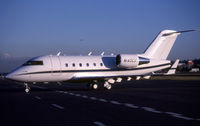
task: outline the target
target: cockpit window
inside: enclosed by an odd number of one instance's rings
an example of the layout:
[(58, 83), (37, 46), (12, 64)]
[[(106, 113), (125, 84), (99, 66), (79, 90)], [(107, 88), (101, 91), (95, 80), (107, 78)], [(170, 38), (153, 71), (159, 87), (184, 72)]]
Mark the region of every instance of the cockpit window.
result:
[(32, 65), (43, 65), (43, 61), (27, 61), (27, 62), (23, 64), (23, 66)]

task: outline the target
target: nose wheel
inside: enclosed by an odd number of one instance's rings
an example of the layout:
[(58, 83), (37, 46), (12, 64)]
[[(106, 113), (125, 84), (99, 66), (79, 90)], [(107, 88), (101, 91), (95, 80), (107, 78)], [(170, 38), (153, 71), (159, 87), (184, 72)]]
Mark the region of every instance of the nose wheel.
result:
[(24, 83), (25, 88), (25, 92), (28, 93), (30, 92), (30, 88), (27, 83)]

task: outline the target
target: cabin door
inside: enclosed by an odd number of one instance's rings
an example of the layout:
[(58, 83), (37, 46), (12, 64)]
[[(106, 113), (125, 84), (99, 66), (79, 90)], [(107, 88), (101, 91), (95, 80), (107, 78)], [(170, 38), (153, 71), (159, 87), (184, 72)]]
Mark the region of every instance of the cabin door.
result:
[(51, 62), (51, 74), (56, 76), (57, 74), (57, 76), (60, 75), (61, 75), (61, 64), (59, 56), (50, 56)]

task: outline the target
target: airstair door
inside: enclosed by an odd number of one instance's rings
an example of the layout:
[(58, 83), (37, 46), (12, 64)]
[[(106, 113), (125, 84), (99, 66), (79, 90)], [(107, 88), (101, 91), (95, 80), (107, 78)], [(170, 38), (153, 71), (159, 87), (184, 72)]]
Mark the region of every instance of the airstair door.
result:
[(50, 56), (51, 62), (51, 74), (57, 76), (61, 75), (61, 64), (59, 56)]

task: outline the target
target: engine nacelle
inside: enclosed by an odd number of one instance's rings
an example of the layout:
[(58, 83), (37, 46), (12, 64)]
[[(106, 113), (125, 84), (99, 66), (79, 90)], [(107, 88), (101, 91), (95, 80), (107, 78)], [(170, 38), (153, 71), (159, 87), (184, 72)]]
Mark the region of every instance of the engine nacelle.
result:
[(116, 63), (117, 67), (121, 68), (125, 68), (129, 69), (137, 67), (139, 65), (146, 64), (150, 62), (150, 60), (146, 58), (141, 57), (137, 55), (125, 54), (118, 54), (116, 57)]

